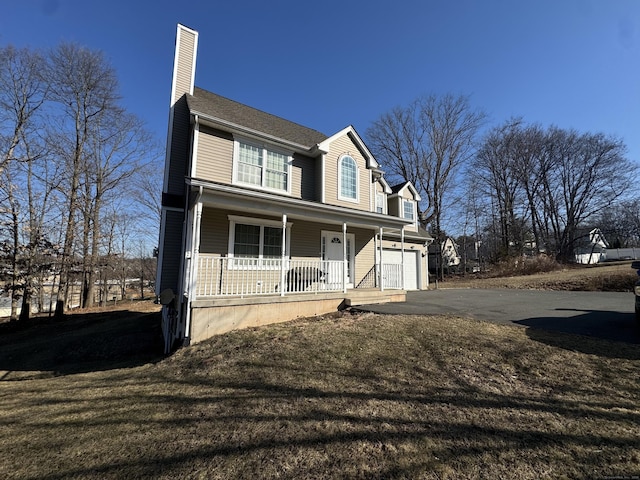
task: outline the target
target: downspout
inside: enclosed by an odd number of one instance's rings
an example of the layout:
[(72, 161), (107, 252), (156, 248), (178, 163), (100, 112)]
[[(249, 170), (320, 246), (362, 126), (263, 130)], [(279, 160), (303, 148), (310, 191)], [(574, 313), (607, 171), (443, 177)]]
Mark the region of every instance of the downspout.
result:
[(321, 181), (320, 179), (321, 187), (321, 198), (320, 200), (322, 204), (326, 203), (326, 181), (325, 177), (326, 171), (326, 154), (322, 153), (324, 154), (321, 154)]
[(192, 227), (191, 249), (190, 256), (188, 293), (185, 317), (185, 344), (191, 337), (190, 333), (191, 315), (191, 305), (197, 295), (195, 295), (197, 280), (199, 255), (200, 235), (201, 228), (202, 206), (201, 200), (203, 193), (203, 187), (200, 186), (194, 205), (194, 223)]

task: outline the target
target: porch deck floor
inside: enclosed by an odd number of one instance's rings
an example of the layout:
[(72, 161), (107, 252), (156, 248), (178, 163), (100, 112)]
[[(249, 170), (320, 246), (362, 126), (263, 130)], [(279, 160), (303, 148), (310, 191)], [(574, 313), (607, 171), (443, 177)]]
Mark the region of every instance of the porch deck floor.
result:
[(276, 295), (237, 296), (219, 297), (199, 297), (191, 303), (194, 308), (218, 307), (240, 305), (251, 305), (317, 301), (318, 300), (343, 299), (343, 303), (344, 307), (366, 304), (373, 304), (406, 301), (406, 290), (387, 290), (381, 291), (375, 288), (369, 289), (356, 289), (348, 290), (346, 294), (343, 292), (323, 292), (288, 294), (284, 296)]

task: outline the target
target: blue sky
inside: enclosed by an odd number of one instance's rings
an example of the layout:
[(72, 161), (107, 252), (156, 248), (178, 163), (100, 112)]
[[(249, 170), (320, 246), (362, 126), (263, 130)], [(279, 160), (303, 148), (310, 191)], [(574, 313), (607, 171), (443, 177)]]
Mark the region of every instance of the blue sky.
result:
[(627, 143), (630, 160), (640, 161), (640, 0), (377, 0), (304, 2), (284, 0), (182, 1), (4, 0), (0, 17), (0, 45), (51, 47), (65, 40), (103, 51), (118, 73), (124, 106), (141, 118), (163, 143), (166, 134), (176, 23), (181, 23), (200, 32), (196, 84), (203, 88), (316, 129), (330, 135), (351, 124), (363, 135), (374, 120), (394, 106), (405, 105), (421, 94), (470, 94), (472, 105), (489, 113), (491, 126), (518, 115), (529, 122), (617, 135)]

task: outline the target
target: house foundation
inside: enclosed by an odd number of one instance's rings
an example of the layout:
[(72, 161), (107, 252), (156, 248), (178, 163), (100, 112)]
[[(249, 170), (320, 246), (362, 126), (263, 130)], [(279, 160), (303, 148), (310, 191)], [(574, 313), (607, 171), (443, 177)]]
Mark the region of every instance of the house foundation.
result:
[(237, 329), (255, 327), (290, 321), (298, 318), (323, 315), (354, 305), (369, 303), (400, 302), (406, 300), (406, 291), (398, 290), (385, 292), (366, 290), (348, 292), (347, 298), (343, 293), (312, 294), (283, 297), (261, 297), (213, 299), (196, 300), (192, 303), (190, 343), (197, 343), (217, 335)]

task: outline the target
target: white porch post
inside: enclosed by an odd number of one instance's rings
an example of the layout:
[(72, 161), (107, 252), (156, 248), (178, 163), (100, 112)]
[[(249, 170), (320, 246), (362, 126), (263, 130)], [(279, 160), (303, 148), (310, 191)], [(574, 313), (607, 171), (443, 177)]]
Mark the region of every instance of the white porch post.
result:
[(343, 247), (343, 293), (347, 293), (347, 281), (348, 269), (347, 246), (347, 224), (343, 222), (343, 243), (342, 241)]
[(383, 231), (382, 227), (379, 227), (379, 266), (378, 270), (379, 286), (381, 291), (384, 291), (383, 274)]
[(405, 290), (405, 255), (404, 234), (404, 225), (401, 230), (401, 281), (402, 289)]
[(285, 292), (286, 288), (285, 281), (286, 271), (285, 273), (286, 250), (286, 233), (287, 219), (287, 215), (283, 213), (282, 218), (282, 234), (281, 257), (281, 261), (280, 284), (280, 295), (281, 297), (285, 296)]
[(196, 296), (199, 256), (200, 237), (201, 227), (201, 222), (203, 205), (201, 201), (202, 192), (201, 188), (194, 206), (194, 215), (192, 229), (189, 264), (189, 275), (187, 289), (187, 306), (185, 314), (185, 337), (190, 337), (191, 305)]

